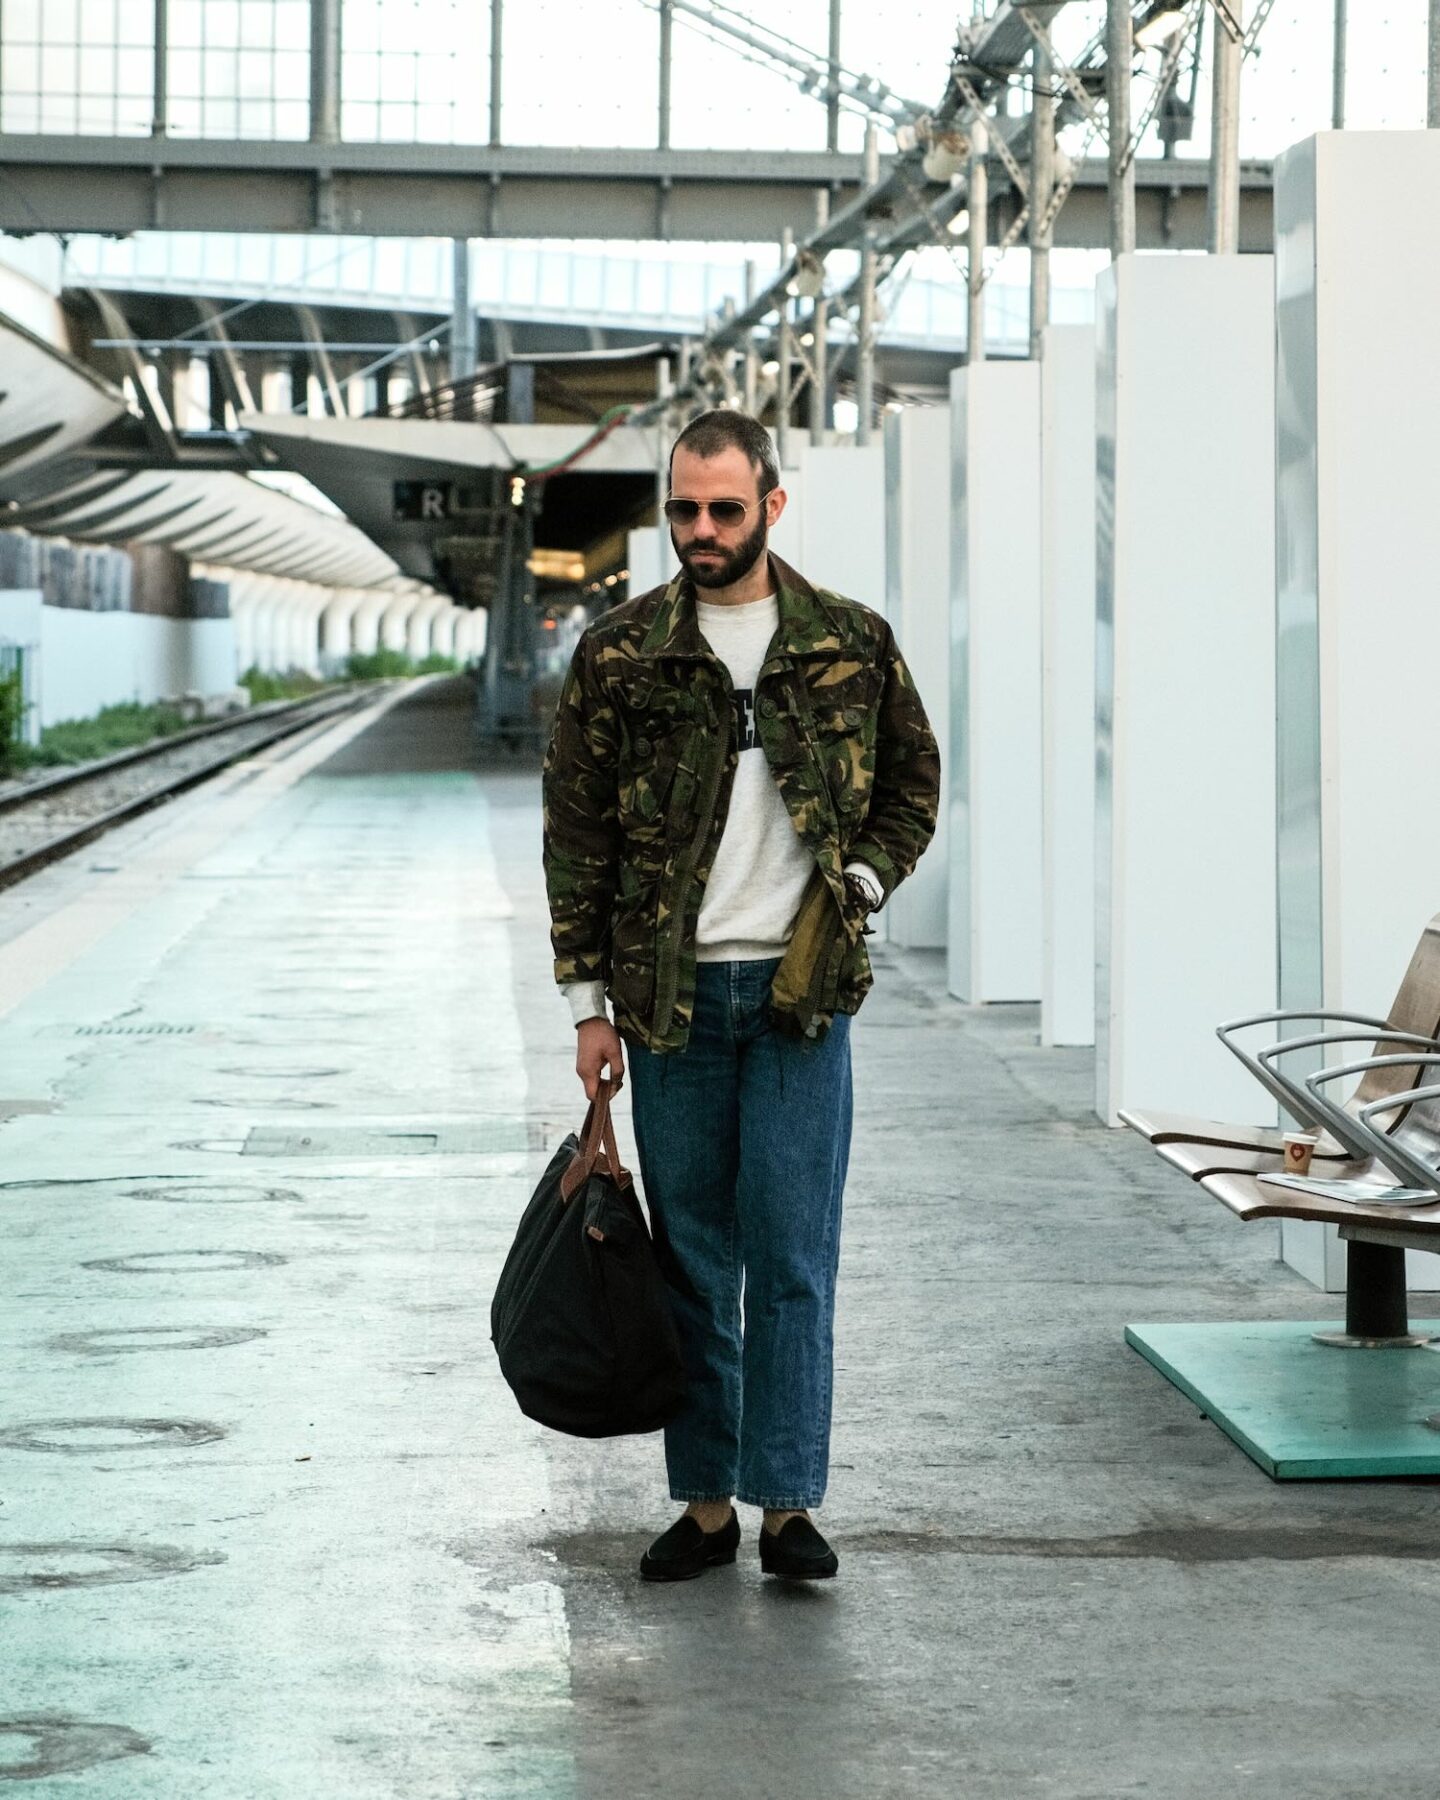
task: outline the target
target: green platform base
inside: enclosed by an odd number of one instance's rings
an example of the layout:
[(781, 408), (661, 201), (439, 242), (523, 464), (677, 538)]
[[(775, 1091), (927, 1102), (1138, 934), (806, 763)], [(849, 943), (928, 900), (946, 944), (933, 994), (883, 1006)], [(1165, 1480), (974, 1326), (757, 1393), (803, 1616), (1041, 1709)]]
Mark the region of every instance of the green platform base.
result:
[[(1277, 1480), (1440, 1475), (1440, 1432), (1425, 1425), (1428, 1416), (1440, 1413), (1440, 1355), (1428, 1348), (1364, 1350), (1331, 1348), (1313, 1342), (1312, 1332), (1337, 1328), (1332, 1321), (1303, 1323), (1141, 1324), (1126, 1327), (1125, 1339), (1227, 1433), (1268, 1474)], [(1440, 1332), (1440, 1323), (1413, 1322), (1414, 1332)]]

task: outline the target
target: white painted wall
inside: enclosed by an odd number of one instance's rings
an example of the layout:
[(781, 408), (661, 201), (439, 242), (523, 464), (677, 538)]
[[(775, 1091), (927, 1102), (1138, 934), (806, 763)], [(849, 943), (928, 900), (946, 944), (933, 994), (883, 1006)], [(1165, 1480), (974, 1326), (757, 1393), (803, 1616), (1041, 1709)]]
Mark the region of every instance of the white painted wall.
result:
[(1039, 530), (1035, 507), (1040, 484), (1040, 381), (1037, 363), (982, 363), (951, 373), (952, 479), (949, 844), (947, 980), (950, 993), (973, 1003), (1038, 1000), (1041, 988), (1041, 611)]
[(912, 407), (885, 415), (884, 436), (886, 575), (884, 609), (915, 681), (941, 749), (942, 775), (939, 818), (935, 837), (913, 876), (900, 887), (886, 910), (891, 941), (908, 948), (944, 948), (946, 943), (950, 832), (954, 827), (950, 803), (950, 619), (950, 408)]
[(781, 485), (787, 496), (785, 507), (779, 520), (769, 533), (769, 546), (781, 559), (804, 572), (806, 491), (803, 473), (798, 469), (783, 471)]
[(644, 593), (666, 581), (677, 567), (667, 528), (645, 527), (630, 530), (627, 540), (627, 565), (629, 569), (628, 592), (632, 597)]
[(866, 446), (803, 446), (799, 469), (786, 477), (792, 491), (804, 485), (803, 531), (797, 568), (813, 583), (831, 589), (884, 613), (886, 600), (884, 449), (879, 442)]
[[(1433, 353), (1440, 282), (1440, 218), (1413, 200), (1440, 182), (1440, 132), (1322, 132), (1287, 151), (1276, 166), (1276, 262), (1277, 268), (1280, 815), (1280, 979), (1284, 1005), (1324, 1005), (1384, 1015), (1422, 928), (1440, 906), (1440, 763), (1433, 747), (1440, 622), (1435, 583), (1440, 565), (1440, 361)], [(1286, 1260), (1326, 1288), (1344, 1286), (1344, 1246), (1325, 1228), (1286, 1221), (1282, 1241)], [(1440, 1288), (1440, 1265), (1430, 1254), (1411, 1252), (1410, 1286)]]
[(47, 606), (42, 607), (40, 714), (42, 725), (92, 716), (104, 707), (130, 701), (148, 702), (189, 692), (212, 695), (234, 686), (238, 675), (233, 627), (230, 620), (187, 620), (125, 612), (100, 613)]
[(1273, 1005), (1276, 991), (1275, 772), (1274, 314), (1272, 261), (1261, 257), (1130, 257), (1121, 259), (1098, 280), (1097, 485), (1097, 993), (1097, 1110), (1110, 1122), (1124, 1104), (1254, 1122), (1273, 1115), (1255, 1084), (1212, 1036), (1217, 1021)]
[(1091, 325), (1051, 325), (1042, 333), (1040, 526), (1042, 638), (1042, 902), (1041, 1042), (1049, 1046), (1094, 1044), (1095, 987), (1094, 844), (1095, 728), (1095, 331)]

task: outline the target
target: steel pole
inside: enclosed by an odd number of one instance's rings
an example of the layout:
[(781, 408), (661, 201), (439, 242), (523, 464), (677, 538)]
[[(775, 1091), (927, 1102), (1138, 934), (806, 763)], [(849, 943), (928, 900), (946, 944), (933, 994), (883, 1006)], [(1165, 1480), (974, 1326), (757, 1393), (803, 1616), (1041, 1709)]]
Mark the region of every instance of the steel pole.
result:
[(470, 245), (468, 239), (458, 238), (453, 241), (452, 315), (450, 347), (450, 375), (452, 384), (458, 384), (475, 376), (478, 363), (475, 317), (470, 295)]
[[(828, 419), (828, 300), (823, 290), (814, 298), (810, 315), (812, 376), (809, 411), (810, 440), (813, 445), (823, 445)], [(816, 194), (816, 229), (824, 228), (829, 218), (829, 192), (823, 189)]]
[(490, 0), (490, 83), (489, 106), (489, 141), (492, 148), (502, 145), (503, 61), (503, 0)]
[(829, 12), (827, 92), (827, 148), (833, 152), (839, 148), (839, 84), (842, 0), (830, 0)]
[[(669, 492), (669, 408), (660, 413), (656, 422), (656, 491), (657, 525), (662, 532), (667, 528), (662, 506)], [(666, 356), (658, 359), (656, 380), (658, 400), (667, 400), (672, 391), (670, 358)]]
[[(754, 417), (758, 413), (759, 359), (752, 330), (746, 330), (743, 369), (743, 408), (747, 415)], [(754, 259), (747, 259), (744, 272), (744, 292), (747, 311), (754, 299), (757, 287), (757, 267)]]
[[(1225, 15), (1217, 13), (1214, 38), (1212, 133), (1208, 211), (1208, 250), (1214, 254), (1237, 254), (1239, 247), (1239, 143), (1241, 71), (1244, 51), (1242, 39), (1233, 34)], [(1243, 0), (1226, 0), (1235, 22), (1243, 28), (1245, 8)]]
[(1040, 354), (1042, 332), (1050, 317), (1052, 225), (1045, 220), (1054, 186), (1055, 152), (1055, 102), (1052, 89), (1054, 64), (1047, 49), (1037, 42), (1032, 59), (1032, 137), (1029, 204), (1030, 210), (1029, 234), (1031, 255), (1030, 336), (1032, 358)]
[(1334, 24), (1332, 108), (1332, 129), (1342, 130), (1345, 124), (1348, 17), (1347, 0), (1335, 0)]
[(157, 139), (168, 135), (168, 0), (154, 0), (153, 29), (153, 97), (151, 135)]
[(672, 100), (671, 99), (673, 62), (673, 6), (670, 0), (660, 0), (658, 120), (657, 147), (666, 151), (670, 146)]
[(1134, 251), (1136, 241), (1134, 164), (1128, 153), (1131, 124), (1131, 90), (1133, 71), (1133, 30), (1130, 0), (1108, 0), (1106, 39), (1106, 72), (1108, 131), (1108, 187), (1111, 253), (1113, 258)]
[(1429, 11), (1427, 106), (1427, 129), (1440, 129), (1440, 0), (1430, 0)]
[(340, 131), (341, 0), (311, 0), (311, 81), (310, 136), (313, 142), (334, 143), (339, 142)]
[(983, 121), (977, 119), (971, 127), (968, 179), (969, 220), (967, 246), (968, 317), (966, 363), (983, 362), (986, 356), (984, 320), (984, 264), (988, 224), (988, 131)]
[[(788, 293), (781, 293), (778, 314), (777, 350), (776, 419), (777, 459), (782, 470), (788, 465), (790, 416), (792, 404), (791, 381), (793, 350), (791, 322), (791, 303)], [(787, 228), (783, 234), (781, 244), (782, 269), (789, 269), (794, 257), (793, 233)]]
[[(877, 260), (874, 223), (866, 219), (861, 252), (856, 395), (857, 412), (856, 443), (862, 447), (870, 442), (874, 405), (877, 322)], [(874, 123), (866, 127), (863, 174), (863, 188), (873, 189), (879, 181), (879, 159), (878, 136)]]

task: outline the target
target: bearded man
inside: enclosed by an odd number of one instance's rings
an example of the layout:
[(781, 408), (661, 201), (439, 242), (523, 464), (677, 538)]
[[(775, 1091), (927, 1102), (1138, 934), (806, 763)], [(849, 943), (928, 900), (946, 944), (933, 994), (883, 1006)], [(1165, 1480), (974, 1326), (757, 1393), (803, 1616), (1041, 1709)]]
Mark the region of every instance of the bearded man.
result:
[(642, 1577), (681, 1580), (735, 1559), (740, 1533), (734, 1499), (761, 1508), (760, 1568), (790, 1580), (833, 1577), (839, 1561), (810, 1516), (825, 1496), (831, 1423), (834, 1296), (852, 1111), (849, 1023), (871, 985), (865, 922), (912, 870), (935, 830), (940, 771), (936, 741), (887, 623), (867, 607), (811, 584), (766, 548), (786, 501), (770, 434), (744, 413), (716, 409), (691, 422), (673, 445), (666, 513), (681, 574), (603, 615), (585, 631), (566, 679), (544, 768), (544, 855), (557, 979), (569, 999), (577, 1032), (576, 1070), (591, 1100), (602, 1080), (623, 1081), (628, 1050), (640, 1171), (688, 1371), (688, 1400), (664, 1433), (670, 1493), (686, 1510), (644, 1553)]

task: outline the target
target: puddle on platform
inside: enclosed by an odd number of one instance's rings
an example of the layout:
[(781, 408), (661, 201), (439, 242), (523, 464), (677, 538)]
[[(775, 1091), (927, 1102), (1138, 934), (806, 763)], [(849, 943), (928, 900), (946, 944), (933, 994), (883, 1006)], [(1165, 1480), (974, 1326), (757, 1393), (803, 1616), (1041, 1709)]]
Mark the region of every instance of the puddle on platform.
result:
[(160, 1579), (223, 1563), (228, 1559), (221, 1553), (191, 1551), (172, 1546), (59, 1541), (0, 1543), (0, 1595), (87, 1588)]

